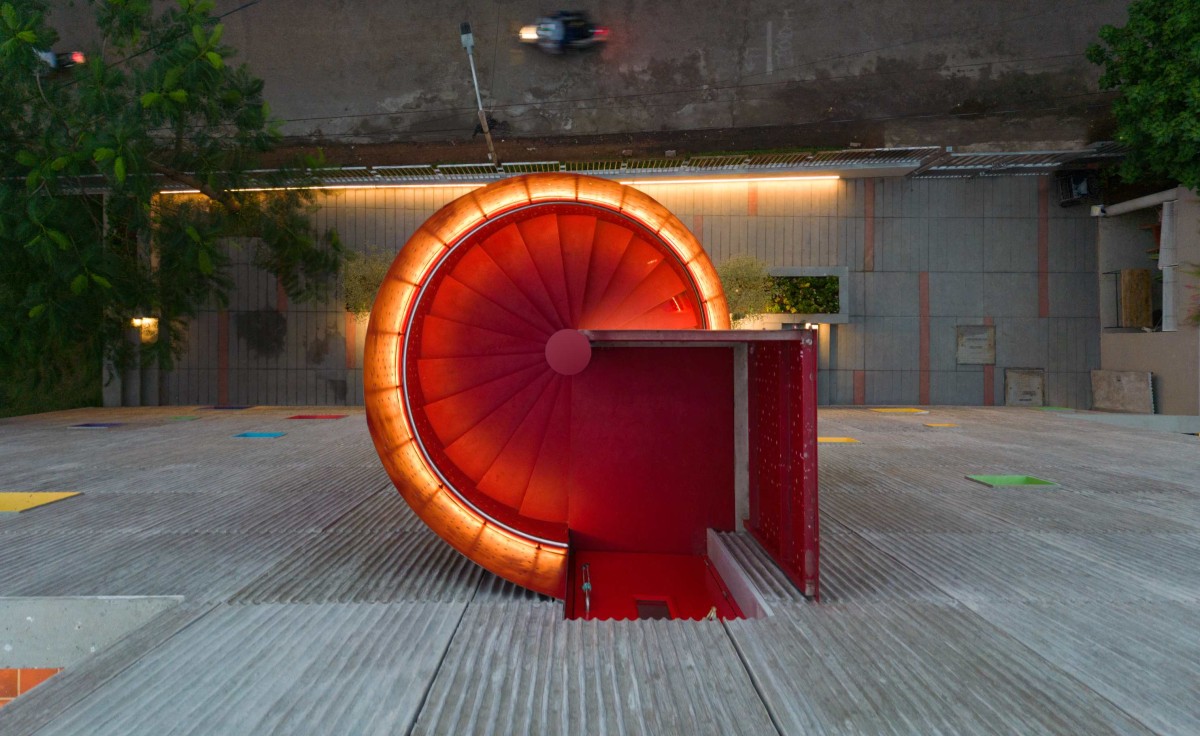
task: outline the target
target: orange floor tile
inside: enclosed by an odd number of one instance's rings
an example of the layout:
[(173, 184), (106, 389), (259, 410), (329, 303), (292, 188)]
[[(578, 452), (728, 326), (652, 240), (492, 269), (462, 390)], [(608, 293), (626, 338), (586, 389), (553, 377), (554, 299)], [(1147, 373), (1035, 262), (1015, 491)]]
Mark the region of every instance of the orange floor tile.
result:
[(0, 707), (4, 706), (18, 696), (27, 692), (61, 671), (61, 668), (0, 668)]

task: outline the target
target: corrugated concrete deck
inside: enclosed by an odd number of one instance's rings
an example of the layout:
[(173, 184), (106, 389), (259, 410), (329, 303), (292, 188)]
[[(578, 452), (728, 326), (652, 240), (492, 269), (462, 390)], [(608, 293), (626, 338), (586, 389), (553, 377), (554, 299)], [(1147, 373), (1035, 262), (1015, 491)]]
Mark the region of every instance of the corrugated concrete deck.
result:
[[(820, 435), (855, 437), (860, 443), (820, 445), (824, 603), (805, 602), (747, 535), (725, 534), (727, 544), (772, 611), (767, 619), (724, 622), (563, 622), (560, 605), (498, 580), (447, 548), (420, 524), (391, 488), (375, 457), (361, 410), (339, 420), (288, 420), (296, 409), (173, 409), (83, 410), (0, 421), (0, 490), (81, 490), (84, 495), (21, 513), (0, 515), (0, 596), (182, 596), (183, 601), (0, 710), (0, 734), (704, 734), (1200, 734), (1200, 442), (1196, 437), (1126, 429), (1029, 409), (935, 408), (927, 415), (888, 415), (855, 408), (821, 410)], [(991, 489), (963, 477), (984, 473), (1036, 475), (1059, 483), (1054, 487)], [(233, 439), (242, 431), (285, 431), (278, 439)], [(69, 429), (72, 423), (122, 421), (106, 431)]]

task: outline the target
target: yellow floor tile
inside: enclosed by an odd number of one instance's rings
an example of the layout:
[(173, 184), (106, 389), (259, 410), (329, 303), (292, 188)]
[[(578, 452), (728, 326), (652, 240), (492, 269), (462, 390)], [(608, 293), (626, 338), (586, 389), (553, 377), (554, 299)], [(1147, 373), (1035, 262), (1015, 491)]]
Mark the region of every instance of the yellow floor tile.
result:
[(818, 437), (818, 443), (858, 443), (859, 440), (849, 437)]
[(926, 423), (925, 426), (930, 427), (941, 428), (958, 427), (959, 425), (952, 423)]
[(873, 408), (872, 411), (882, 413), (911, 414), (929, 414), (928, 410), (913, 408), (887, 407), (889, 408)]
[(44, 505), (69, 497), (81, 495), (77, 492), (0, 492), (0, 512), (18, 512)]

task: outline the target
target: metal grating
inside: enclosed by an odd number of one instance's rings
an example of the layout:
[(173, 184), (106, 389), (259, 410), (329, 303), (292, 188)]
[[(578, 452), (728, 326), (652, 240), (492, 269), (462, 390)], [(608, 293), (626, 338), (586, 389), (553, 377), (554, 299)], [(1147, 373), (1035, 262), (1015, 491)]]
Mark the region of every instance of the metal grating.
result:
[[(1103, 142), (1086, 149), (1067, 151), (991, 152), (954, 152), (938, 147), (914, 147), (755, 154), (741, 154), (589, 161), (548, 161), (459, 164), (332, 167), (315, 171), (328, 185), (341, 186), (359, 184), (366, 186), (396, 182), (429, 183), (452, 181), (488, 181), (519, 174), (563, 171), (608, 176), (661, 173), (742, 173), (852, 169), (860, 170), (910, 168), (909, 176), (917, 178), (967, 178), (987, 176), (1041, 175), (1070, 165), (1085, 166), (1120, 158), (1128, 149), (1117, 143)], [(185, 189), (183, 185), (163, 181), (163, 191)]]
[(934, 147), (922, 147), (924, 148), (868, 149), (855, 149), (836, 151), (815, 152), (809, 166), (832, 167), (858, 167), (882, 165), (892, 166), (907, 165), (917, 165), (928, 157), (938, 154), (941, 149)]
[(374, 171), (384, 180), (398, 179), (403, 180), (423, 180), (436, 178), (438, 173), (437, 167), (432, 165), (395, 165), (391, 166), (380, 166), (374, 167)]
[(323, 180), (334, 183), (339, 183), (353, 181), (371, 180), (375, 178), (372, 174), (370, 168), (365, 166), (355, 166), (351, 167), (322, 168), (313, 172)]
[(1010, 152), (947, 152), (935, 156), (912, 176), (922, 178), (963, 178), (1005, 176), (1042, 175), (1067, 166), (1085, 166), (1122, 157), (1128, 149), (1119, 143), (1102, 142), (1081, 150)]
[(503, 171), (493, 164), (447, 164), (438, 166), (438, 171), (441, 177), (452, 180), (491, 179), (502, 177)]
[(752, 155), (747, 158), (747, 166), (765, 168), (786, 168), (807, 166), (816, 158), (814, 153), (789, 153), (787, 154), (768, 154)]
[(563, 168), (560, 163), (556, 161), (548, 161), (546, 162), (533, 162), (501, 163), (500, 168), (504, 174), (510, 174), (515, 175), (522, 174), (535, 173), (558, 172)]
[(565, 162), (562, 166), (564, 171), (580, 173), (605, 173), (620, 172), (626, 168), (626, 162), (615, 160), (608, 161), (574, 162)]
[(626, 167), (629, 171), (648, 171), (677, 170), (685, 167), (686, 159), (671, 159), (663, 158), (661, 159), (637, 159), (628, 161)]
[(746, 167), (749, 161), (748, 157), (744, 155), (728, 155), (724, 156), (701, 156), (693, 157), (687, 161), (688, 168), (696, 170), (719, 170), (742, 169)]

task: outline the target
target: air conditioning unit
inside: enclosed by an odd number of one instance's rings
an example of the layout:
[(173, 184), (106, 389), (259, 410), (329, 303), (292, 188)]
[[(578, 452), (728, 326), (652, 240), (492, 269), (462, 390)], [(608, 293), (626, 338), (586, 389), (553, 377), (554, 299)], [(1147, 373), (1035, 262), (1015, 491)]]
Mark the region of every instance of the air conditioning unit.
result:
[(1098, 192), (1098, 182), (1093, 172), (1087, 171), (1069, 171), (1057, 173), (1057, 181), (1060, 207), (1068, 207), (1078, 205), (1094, 197)]

